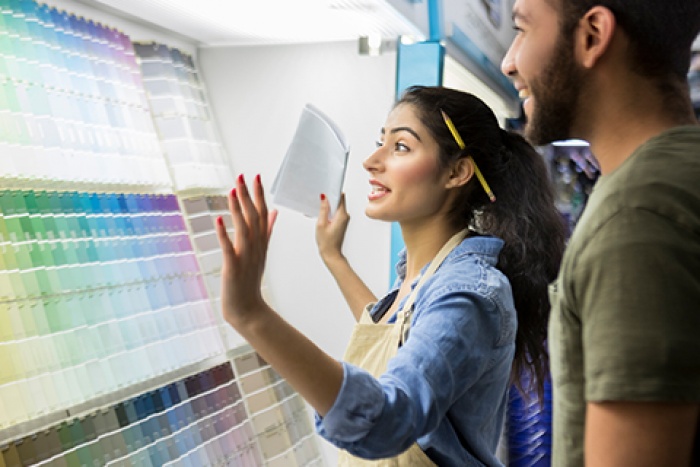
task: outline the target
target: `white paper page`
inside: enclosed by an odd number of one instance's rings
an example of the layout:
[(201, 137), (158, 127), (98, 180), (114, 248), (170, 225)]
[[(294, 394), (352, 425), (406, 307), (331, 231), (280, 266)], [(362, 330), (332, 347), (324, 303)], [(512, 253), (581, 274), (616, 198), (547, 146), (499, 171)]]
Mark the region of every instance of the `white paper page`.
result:
[(337, 207), (342, 190), (349, 152), (349, 145), (335, 123), (312, 104), (307, 104), (302, 111), (296, 131), (272, 186), (273, 203), (292, 209), (310, 217), (317, 217), (320, 206), (320, 195), (324, 193), (329, 200), (333, 213)]

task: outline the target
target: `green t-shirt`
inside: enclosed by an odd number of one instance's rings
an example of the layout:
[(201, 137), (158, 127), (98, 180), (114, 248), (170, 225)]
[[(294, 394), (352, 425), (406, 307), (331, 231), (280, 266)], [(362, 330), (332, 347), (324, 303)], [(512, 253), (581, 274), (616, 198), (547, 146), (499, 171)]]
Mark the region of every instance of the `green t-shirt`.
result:
[(584, 427), (586, 403), (600, 401), (655, 401), (700, 402), (700, 126), (685, 126), (670, 130), (648, 141), (613, 172), (600, 178), (568, 245), (557, 281), (549, 288), (552, 307), (549, 331), (553, 386), (553, 466), (583, 466)]

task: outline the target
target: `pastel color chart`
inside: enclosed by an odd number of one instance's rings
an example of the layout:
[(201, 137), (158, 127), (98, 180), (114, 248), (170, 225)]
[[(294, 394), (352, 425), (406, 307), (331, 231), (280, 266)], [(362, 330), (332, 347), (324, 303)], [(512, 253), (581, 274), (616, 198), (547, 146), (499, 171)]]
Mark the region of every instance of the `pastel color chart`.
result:
[(144, 85), (155, 123), (166, 157), (171, 168), (176, 190), (181, 192), (190, 190), (194, 187), (220, 191), (233, 185), (233, 177), (223, 147), (218, 139), (207, 101), (204, 87), (199, 77), (192, 57), (178, 50), (159, 43), (137, 43), (134, 47), (142, 72)]
[(30, 181), (62, 181), (92, 185), (111, 184), (151, 187), (170, 187), (171, 183), (156, 133), (130, 39), (122, 32), (64, 11), (30, 0), (0, 0), (0, 168), (0, 178), (6, 179), (6, 184)]
[(216, 135), (205, 92), (192, 57), (164, 44), (134, 44), (125, 33), (96, 21), (31, 0), (0, 0), (0, 357), (0, 466), (165, 465), (319, 466), (323, 464), (305, 402), (220, 318), (220, 253), (214, 230), (215, 217), (226, 214), (226, 197), (220, 194), (234, 183), (226, 155)]
[(94, 465), (185, 466), (218, 465), (291, 467), (298, 466), (322, 466), (322, 461), (316, 440), (311, 434), (309, 414), (300, 398), (255, 352), (248, 348), (239, 352), (232, 362), (228, 362), (85, 414), (80, 414), (0, 447), (0, 465), (48, 465), (55, 466)]
[(0, 366), (0, 399), (16, 401), (0, 413), (0, 428), (66, 407), (221, 353), (223, 349), (215, 318), (177, 200), (174, 195), (144, 195), (73, 192), (37, 192), (27, 190), (0, 192), (0, 230), (3, 266), (0, 270), (0, 361), (9, 362)]
[(230, 463), (243, 466), (262, 465), (261, 456), (241, 394), (230, 364), (226, 363), (120, 402), (90, 414), (74, 418), (12, 443), (0, 451), (6, 465), (41, 465), (64, 466), (85, 465), (194, 466)]
[[(203, 278), (211, 300), (217, 310), (221, 308), (221, 277), (220, 273), (222, 262), (222, 258), (215, 228), (216, 217), (222, 216), (229, 230), (232, 231), (232, 227), (229, 214), (227, 197), (223, 195), (212, 195), (210, 196), (199, 196), (182, 199), (183, 212), (190, 227), (193, 245), (198, 258)], [(224, 321), (219, 313), (218, 320), (225, 347), (230, 349), (242, 344), (245, 340)], [(263, 282), (263, 295), (267, 292)]]
[(238, 376), (239, 385), (252, 423), (252, 428), (264, 461), (263, 465), (277, 467), (300, 466), (319, 466), (323, 465), (319, 451), (316, 437), (310, 425), (310, 415), (301, 397), (255, 352), (242, 350), (240, 354), (233, 359), (233, 365)]

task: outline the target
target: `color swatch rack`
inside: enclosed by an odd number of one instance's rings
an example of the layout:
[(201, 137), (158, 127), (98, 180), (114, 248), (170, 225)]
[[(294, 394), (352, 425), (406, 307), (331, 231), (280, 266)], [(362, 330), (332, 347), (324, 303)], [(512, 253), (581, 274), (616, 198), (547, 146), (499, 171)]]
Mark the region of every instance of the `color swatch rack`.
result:
[(36, 192), (28, 190), (0, 192), (0, 345), (0, 428), (5, 427), (81, 403), (92, 398), (224, 352), (219, 331), (175, 195), (135, 195), (70, 192)]
[(185, 192), (206, 193), (220, 193), (233, 185), (233, 179), (230, 167), (226, 161), (226, 155), (217, 137), (203, 85), (198, 76), (192, 56), (160, 43), (137, 43), (133, 45), (143, 76), (143, 83), (146, 90), (152, 113), (172, 175), (176, 191), (181, 194)]
[(264, 465), (274, 467), (321, 466), (322, 462), (314, 437), (310, 435), (309, 418), (302, 401), (257, 354), (249, 348), (240, 348), (232, 362), (227, 362), (88, 413), (81, 414), (0, 447), (0, 466), (29, 465), (67, 467), (81, 465), (132, 466), (176, 466), (231, 465), (251, 467)]
[(220, 317), (220, 258), (212, 221), (226, 211), (226, 197), (218, 195), (234, 183), (192, 57), (162, 44), (146, 46), (143, 58), (136, 57), (131, 39), (125, 33), (99, 23), (31, 0), (0, 0), (0, 357), (0, 467), (32, 465), (168, 465), (321, 466), (322, 461), (305, 403)]
[(0, 178), (5, 186), (25, 186), (29, 182), (55, 183), (67, 182), (84, 187), (107, 186), (127, 186), (162, 189), (172, 186), (151, 117), (130, 39), (123, 33), (86, 19), (30, 0), (0, 0), (0, 167)]
[(239, 378), (241, 392), (245, 401), (255, 438), (259, 446), (263, 461), (262, 465), (271, 467), (324, 466), (318, 449), (317, 438), (311, 426), (309, 414), (300, 396), (254, 351), (247, 344), (239, 348), (237, 357), (233, 359), (235, 371)]
[[(182, 200), (183, 213), (186, 217), (187, 223), (190, 227), (193, 247), (200, 265), (203, 279), (214, 308), (218, 310), (221, 309), (221, 277), (220, 272), (222, 264), (222, 258), (215, 229), (215, 221), (218, 216), (223, 216), (230, 231), (231, 227), (226, 197), (222, 195), (214, 195), (187, 198)], [(232, 349), (244, 342), (240, 335), (234, 331), (232, 327), (225, 323), (222, 317), (218, 314), (219, 324), (224, 344), (227, 349)], [(263, 285), (263, 294), (266, 289)]]
[(9, 445), (1, 452), (6, 465), (41, 465), (64, 466), (93, 465), (137, 465), (142, 466), (185, 465), (192, 466), (221, 464), (235, 459), (235, 465), (261, 466), (260, 455), (237, 383), (230, 364), (226, 363), (115, 404), (93, 413), (52, 426)]

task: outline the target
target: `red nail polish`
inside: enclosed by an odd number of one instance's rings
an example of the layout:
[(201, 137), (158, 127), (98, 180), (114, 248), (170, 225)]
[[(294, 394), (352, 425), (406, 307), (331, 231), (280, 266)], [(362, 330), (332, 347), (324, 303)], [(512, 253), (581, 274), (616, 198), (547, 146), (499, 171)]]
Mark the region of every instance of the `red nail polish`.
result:
[(261, 178), (260, 174), (257, 174), (255, 178), (255, 181), (259, 184), (261, 182)]
[(239, 173), (238, 180), (240, 183), (244, 183), (244, 175), (241, 173), (240, 175)]
[(321, 201), (322, 200), (325, 200), (326, 198), (325, 194), (322, 193), (320, 196)]
[(216, 220), (217, 224), (220, 226), (224, 226), (224, 221), (222, 216), (218, 216)]
[(231, 195), (233, 199), (236, 199), (236, 188), (233, 188), (231, 191)]

